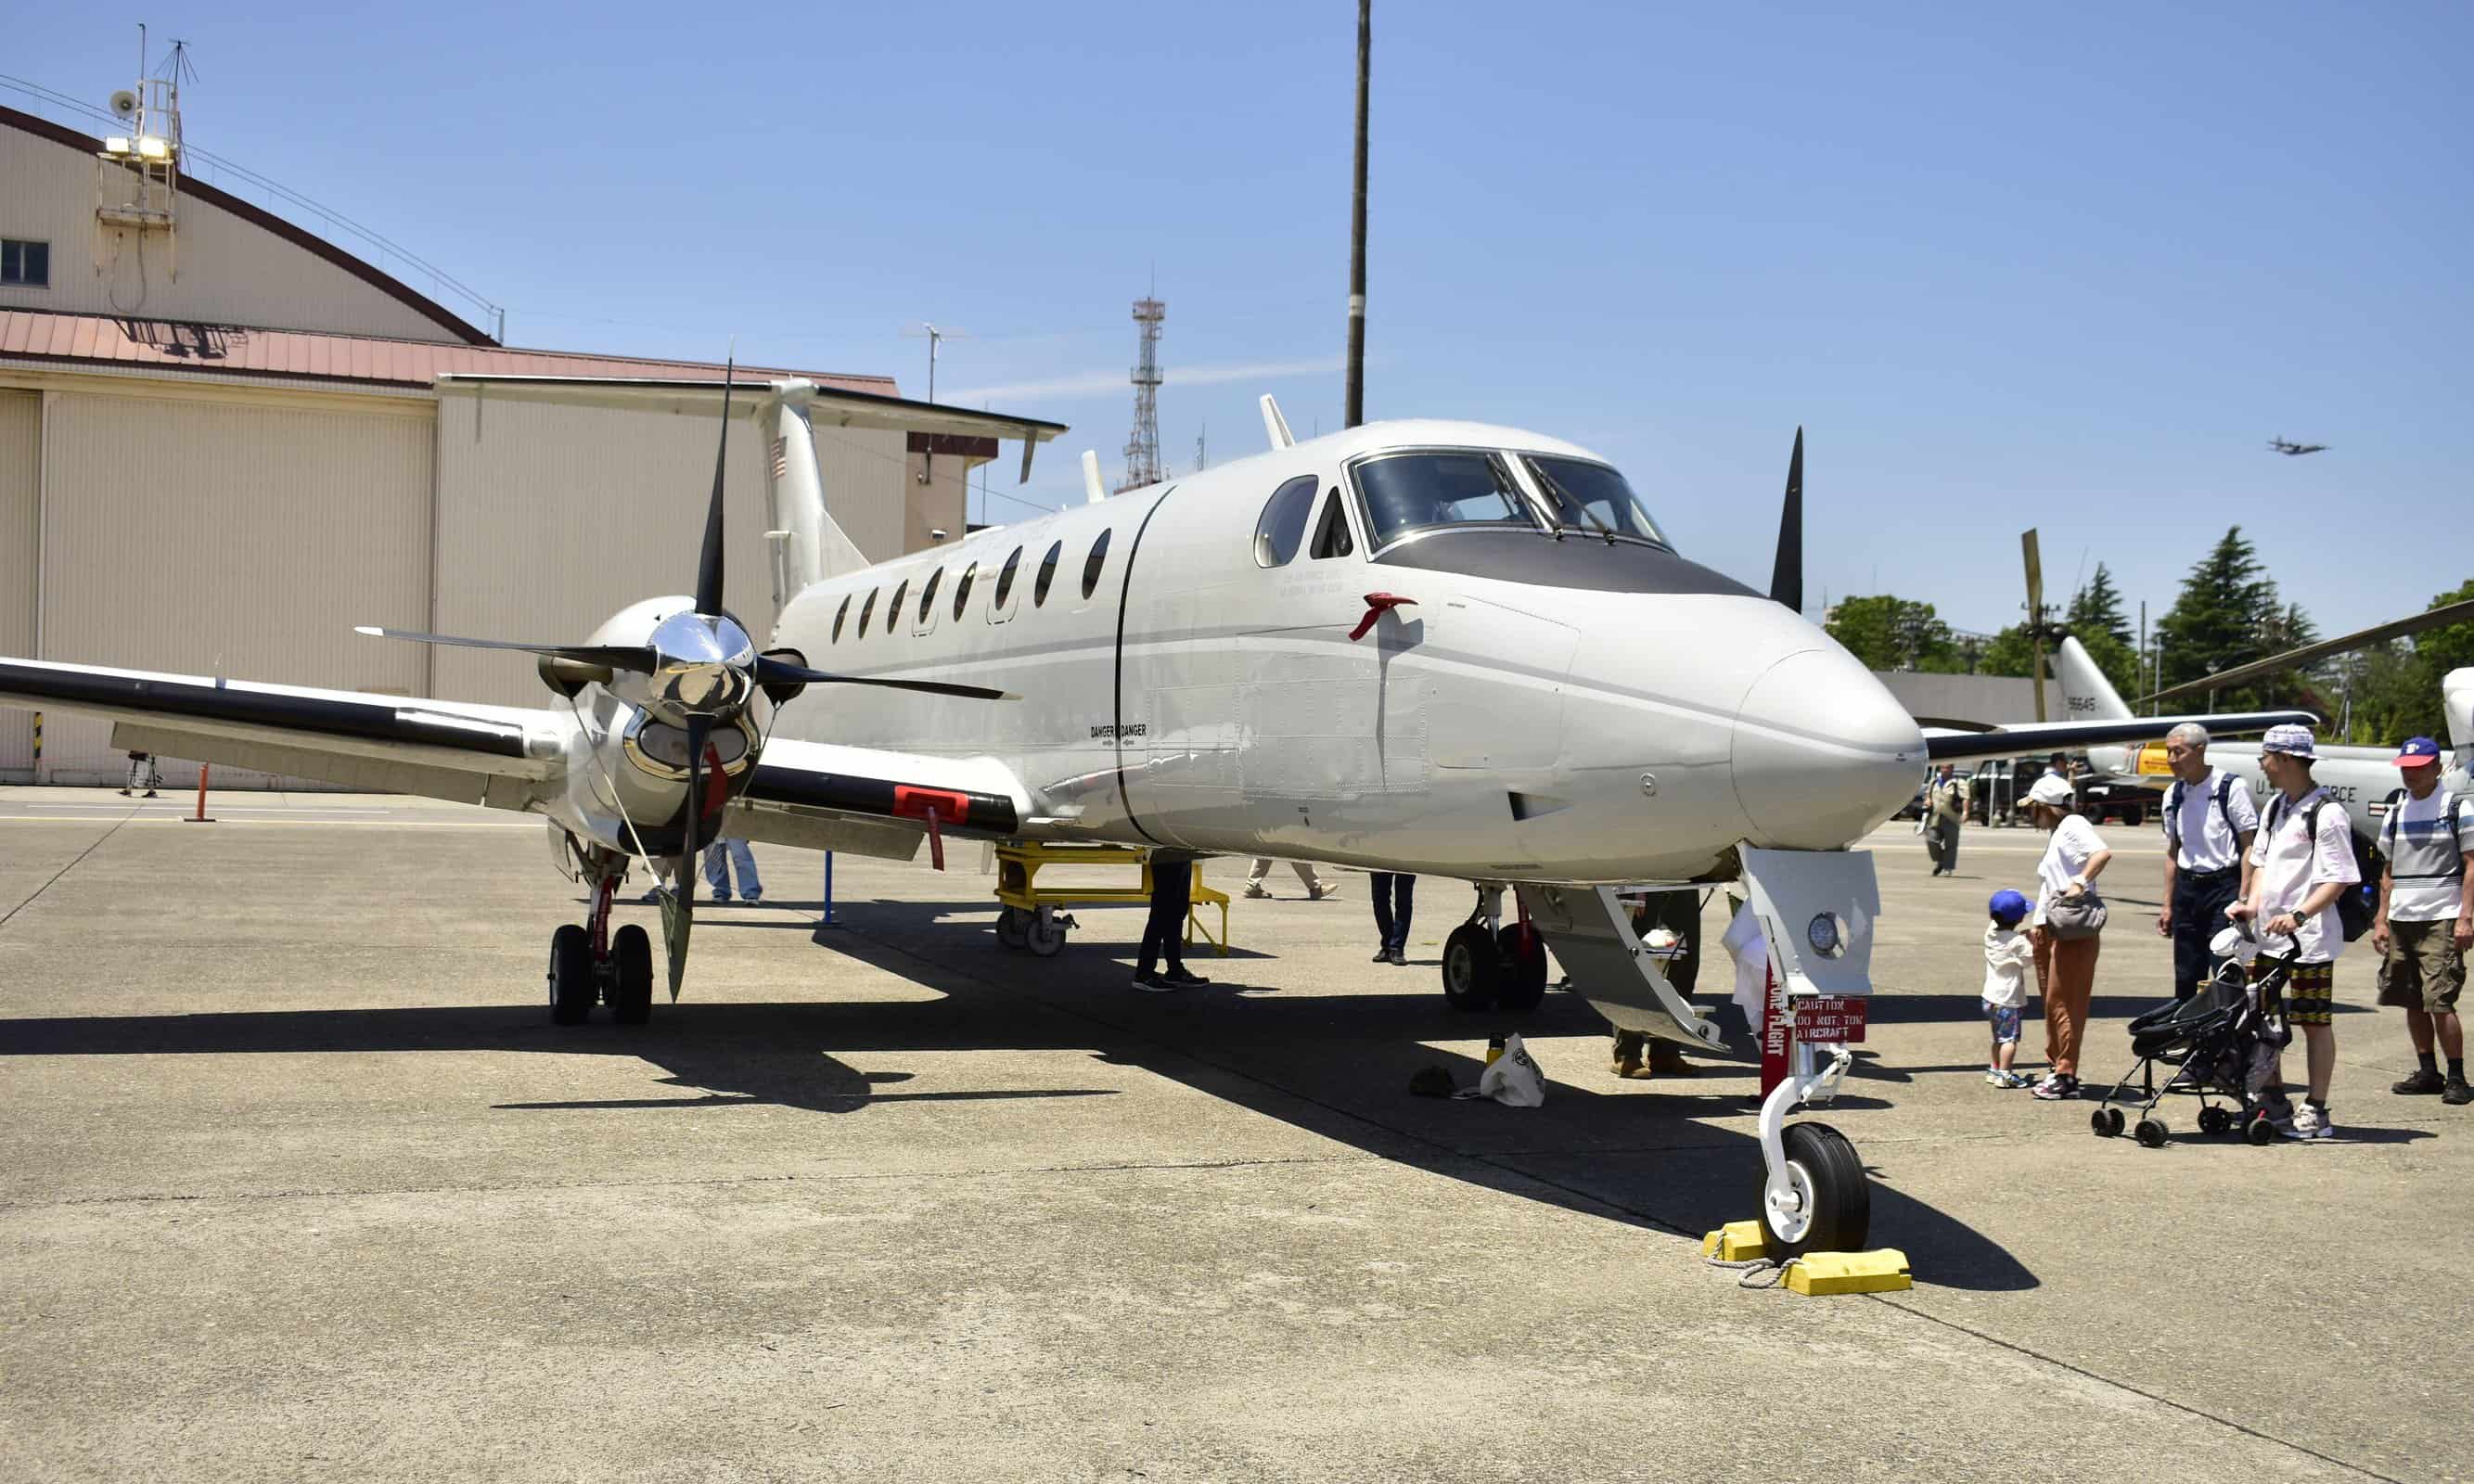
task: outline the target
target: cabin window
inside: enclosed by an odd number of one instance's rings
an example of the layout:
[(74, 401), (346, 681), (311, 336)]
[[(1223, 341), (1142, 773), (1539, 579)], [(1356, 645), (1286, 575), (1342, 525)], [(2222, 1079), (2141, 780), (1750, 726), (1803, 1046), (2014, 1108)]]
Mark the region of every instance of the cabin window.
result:
[(1355, 465), (1352, 472), (1362, 494), (1373, 545), (1378, 548), (1409, 535), (1431, 530), (1481, 528), (1539, 530), (1539, 523), (1527, 499), (1519, 492), (1503, 461), (1492, 453), (1473, 451), (1433, 451), (1379, 456)]
[(1033, 595), (1034, 606), (1043, 606), (1061, 556), (1062, 545), (1061, 540), (1053, 544), (1044, 556), (1034, 583)]
[(49, 242), (18, 239), (0, 239), (0, 286), (16, 287), (45, 287), (49, 286), (48, 264)]
[(916, 620), (920, 630), (924, 632), (931, 623), (936, 591), (941, 581), (942, 572), (941, 567), (931, 575), (920, 591)]
[(896, 585), (888, 600), (885, 632), (892, 634), (898, 627), (908, 587), (908, 579)]
[(878, 591), (872, 588), (863, 602), (857, 629), (856, 638), (864, 639), (868, 631), (871, 617), (877, 600)]
[(1529, 455), (1522, 459), (1560, 524), (1569, 530), (1642, 540), (1672, 548), (1620, 473), (1605, 465), (1576, 458)]
[(992, 622), (998, 620), (1005, 614), (1007, 605), (1023, 553), (1023, 548), (1017, 546), (1010, 553), (1001, 570), (993, 595), (990, 613)]
[(831, 635), (831, 642), (837, 643), (850, 610), (852, 596), (846, 594), (837, 609)]
[(1087, 601), (1095, 592), (1104, 570), (1112, 531), (1104, 528), (1093, 545), (1085, 562), (1081, 583), (1081, 595)]
[(977, 568), (975, 563), (966, 566), (958, 578), (953, 600), (953, 617), (958, 621), (962, 618), (975, 579)]
[(1281, 483), (1268, 500), (1259, 519), (1254, 537), (1253, 555), (1258, 566), (1267, 569), (1281, 567), (1292, 559), (1304, 537), (1319, 483), (1316, 475), (1302, 475)]
[(1344, 501), (1336, 487), (1324, 504), (1322, 517), (1318, 526), (1310, 550), (1312, 558), (1322, 559), (1351, 555), (1354, 548)]

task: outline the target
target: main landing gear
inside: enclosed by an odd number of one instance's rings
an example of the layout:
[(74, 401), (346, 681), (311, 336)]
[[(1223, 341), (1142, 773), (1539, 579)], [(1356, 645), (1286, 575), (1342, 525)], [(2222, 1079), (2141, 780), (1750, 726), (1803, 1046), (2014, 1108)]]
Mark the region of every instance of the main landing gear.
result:
[(1447, 936), (1442, 961), (1443, 989), (1447, 1002), (1456, 1010), (1480, 1011), (1492, 1009), (1519, 1011), (1535, 1009), (1542, 1000), (1547, 984), (1547, 954), (1545, 942), (1522, 909), (1516, 923), (1500, 924), (1501, 888), (1481, 886), (1472, 916)]
[(597, 1002), (610, 1005), (613, 1021), (623, 1026), (647, 1023), (652, 1005), (653, 968), (649, 936), (642, 926), (628, 923), (611, 934), (608, 920), (620, 875), (608, 872), (593, 878), (593, 910), (588, 925), (566, 924), (556, 930), (551, 940), (547, 979), (552, 1022), (562, 1026), (585, 1024)]

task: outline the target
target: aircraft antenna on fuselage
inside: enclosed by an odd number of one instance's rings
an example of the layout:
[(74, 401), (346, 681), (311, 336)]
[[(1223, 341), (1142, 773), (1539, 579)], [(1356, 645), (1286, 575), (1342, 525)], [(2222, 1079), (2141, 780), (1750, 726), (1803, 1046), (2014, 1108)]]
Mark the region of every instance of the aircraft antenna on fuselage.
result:
[(1087, 503), (1096, 504), (1103, 502), (1106, 497), (1106, 493), (1096, 450), (1085, 450), (1081, 456), (1081, 465), (1083, 474)]
[(1293, 447), (1296, 440), (1273, 397), (1268, 393), (1260, 397), (1260, 405), (1271, 447), (1275, 451)]

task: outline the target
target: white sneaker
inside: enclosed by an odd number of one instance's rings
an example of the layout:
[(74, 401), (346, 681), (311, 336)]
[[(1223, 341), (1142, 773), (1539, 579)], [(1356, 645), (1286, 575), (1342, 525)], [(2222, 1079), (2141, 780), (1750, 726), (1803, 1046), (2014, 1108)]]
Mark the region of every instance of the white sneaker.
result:
[(1250, 883), (1245, 888), (1244, 895), (1250, 899), (1265, 899), (1270, 897), (1271, 893), (1259, 885)]
[(1996, 1068), (1988, 1068), (1984, 1075), (1984, 1081), (1989, 1085), (2005, 1088), (2012, 1085), (2003, 1072)]
[(2298, 1140), (2330, 1139), (2334, 1137), (2334, 1129), (2327, 1112), (2305, 1102), (2296, 1107), (2292, 1118), (2291, 1136)]
[(1335, 892), (1338, 888), (1338, 884), (1319, 879), (1310, 889), (1310, 900), (1319, 900)]

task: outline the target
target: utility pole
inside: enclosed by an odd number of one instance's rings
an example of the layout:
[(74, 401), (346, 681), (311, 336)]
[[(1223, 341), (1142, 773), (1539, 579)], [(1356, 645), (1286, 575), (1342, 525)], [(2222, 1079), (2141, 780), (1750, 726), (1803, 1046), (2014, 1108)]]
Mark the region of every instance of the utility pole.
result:
[(1369, 92), (1370, 62), (1370, 0), (1358, 0), (1358, 37), (1350, 272), (1346, 383), (1346, 425), (1355, 427), (1363, 422), (1363, 376), (1365, 332)]

